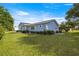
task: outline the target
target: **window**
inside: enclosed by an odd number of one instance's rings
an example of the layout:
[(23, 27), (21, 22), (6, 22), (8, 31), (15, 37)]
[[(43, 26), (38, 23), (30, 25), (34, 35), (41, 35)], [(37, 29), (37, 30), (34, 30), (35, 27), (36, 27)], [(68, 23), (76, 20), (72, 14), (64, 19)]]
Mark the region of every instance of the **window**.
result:
[(34, 30), (34, 26), (32, 26), (31, 29)]
[(42, 25), (39, 26), (42, 27)]
[(48, 31), (48, 25), (46, 23), (46, 28)]

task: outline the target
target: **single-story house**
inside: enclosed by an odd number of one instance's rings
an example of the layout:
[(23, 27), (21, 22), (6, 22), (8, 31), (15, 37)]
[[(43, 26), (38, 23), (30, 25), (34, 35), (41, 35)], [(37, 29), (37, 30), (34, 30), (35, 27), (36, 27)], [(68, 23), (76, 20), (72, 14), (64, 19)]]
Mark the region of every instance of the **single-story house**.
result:
[(23, 31), (27, 31), (38, 32), (47, 30), (54, 31), (54, 32), (59, 31), (59, 27), (57, 22), (55, 21), (57, 20), (46, 20), (48, 21), (44, 21), (35, 23), (29, 24), (31, 23), (20, 23), (19, 26), (19, 30)]

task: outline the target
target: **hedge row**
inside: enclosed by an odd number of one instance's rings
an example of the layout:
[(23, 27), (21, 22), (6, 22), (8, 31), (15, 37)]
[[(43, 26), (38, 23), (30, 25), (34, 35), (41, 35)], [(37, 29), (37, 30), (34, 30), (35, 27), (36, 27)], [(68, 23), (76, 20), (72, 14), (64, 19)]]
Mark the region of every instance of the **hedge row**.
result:
[(56, 32), (52, 31), (48, 31), (50, 30), (46, 31), (42, 31), (38, 32), (30, 31), (21, 31), (19, 30), (15, 32), (17, 32), (27, 33), (31, 33), (40, 34), (54, 34)]
[(32, 32), (30, 33), (42, 34), (54, 34), (56, 32), (52, 31), (41, 31), (39, 32)]

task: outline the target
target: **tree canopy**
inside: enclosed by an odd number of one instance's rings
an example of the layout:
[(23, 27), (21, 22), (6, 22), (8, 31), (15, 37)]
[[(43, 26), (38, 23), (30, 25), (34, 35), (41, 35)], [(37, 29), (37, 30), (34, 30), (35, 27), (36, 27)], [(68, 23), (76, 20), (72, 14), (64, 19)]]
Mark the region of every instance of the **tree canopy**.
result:
[(8, 31), (12, 31), (13, 29), (13, 22), (14, 24), (13, 19), (11, 15), (8, 11), (7, 9), (6, 9), (2, 6), (0, 6), (0, 23), (4, 29)]
[(74, 3), (72, 8), (68, 11), (67, 10), (66, 17), (64, 17), (68, 20), (73, 17), (79, 17), (79, 3)]

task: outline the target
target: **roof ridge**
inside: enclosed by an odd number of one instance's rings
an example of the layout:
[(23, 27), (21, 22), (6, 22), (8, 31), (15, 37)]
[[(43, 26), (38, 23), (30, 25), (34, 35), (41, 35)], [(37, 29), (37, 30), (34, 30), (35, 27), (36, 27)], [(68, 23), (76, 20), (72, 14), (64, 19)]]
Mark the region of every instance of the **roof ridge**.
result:
[[(50, 19), (52, 20), (47, 20), (39, 22), (33, 23), (27, 23), (29, 24), (25, 23), (24, 25), (30, 25), (41, 24), (47, 23), (53, 21), (58, 25), (58, 24), (55, 19)], [(21, 23), (20, 22), (20, 24), (21, 24)]]

